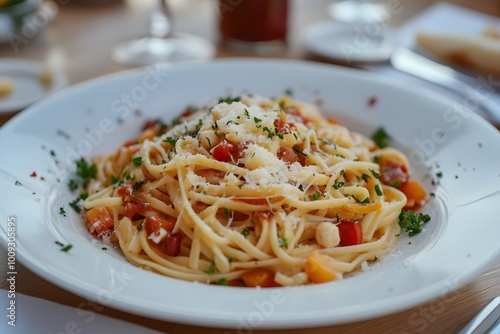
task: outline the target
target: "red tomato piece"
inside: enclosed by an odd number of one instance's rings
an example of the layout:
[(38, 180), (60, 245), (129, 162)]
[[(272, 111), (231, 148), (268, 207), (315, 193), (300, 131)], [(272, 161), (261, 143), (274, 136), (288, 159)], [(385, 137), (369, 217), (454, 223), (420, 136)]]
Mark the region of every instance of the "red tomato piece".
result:
[(168, 232), (171, 232), (174, 227), (176, 223), (176, 221), (172, 218), (168, 217), (152, 216), (153, 217), (149, 217), (145, 218), (144, 222), (144, 226), (147, 234), (150, 235), (153, 233), (158, 235), (160, 233), (160, 229), (162, 228)]
[(220, 143), (216, 146), (213, 148), (212, 153), (213, 157), (217, 160), (223, 162), (228, 162), (232, 160), (232, 156), (235, 152), (235, 145), (234, 145), (225, 139), (222, 139)]
[(169, 235), (162, 239), (158, 245), (162, 252), (170, 256), (177, 256), (180, 254), (181, 250), (182, 234), (178, 233), (174, 233)]
[(114, 226), (114, 222), (113, 219), (108, 211), (105, 206), (99, 205), (89, 210), (86, 214), (87, 226), (90, 232), (92, 233), (96, 232), (98, 235)]
[(340, 239), (340, 246), (346, 246), (357, 245), (362, 243), (362, 234), (361, 225), (356, 221), (352, 221), (345, 219), (341, 219), (337, 225), (339, 231)]

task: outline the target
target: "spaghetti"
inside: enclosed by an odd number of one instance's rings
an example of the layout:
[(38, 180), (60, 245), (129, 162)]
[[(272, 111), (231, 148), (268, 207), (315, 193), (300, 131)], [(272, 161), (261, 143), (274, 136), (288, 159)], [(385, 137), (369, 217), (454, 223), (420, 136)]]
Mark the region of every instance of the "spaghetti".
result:
[(403, 154), (393, 148), (379, 148), (372, 140), (350, 131), (333, 119), (324, 119), (315, 106), (295, 101), (286, 96), (274, 100), (251, 96), (223, 101), (212, 107), (196, 111), (189, 108), (170, 128), (158, 121), (148, 122), (137, 140), (126, 143), (110, 156), (94, 158), (98, 171), (86, 186), (88, 197), (84, 202), (88, 230), (98, 235), (112, 235), (130, 263), (179, 279), (221, 284), (268, 287), (319, 283), (338, 279), (385, 255), (395, 243), (399, 234), (398, 217), (403, 207), (420, 205), (423, 198), (411, 199), (395, 187), (411, 182), (408, 160)]

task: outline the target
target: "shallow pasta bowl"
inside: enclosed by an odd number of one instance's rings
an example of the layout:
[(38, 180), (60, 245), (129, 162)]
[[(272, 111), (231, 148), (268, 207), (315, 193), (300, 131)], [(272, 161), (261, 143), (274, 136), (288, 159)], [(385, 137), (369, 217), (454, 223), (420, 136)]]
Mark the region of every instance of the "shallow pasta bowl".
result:
[[(35, 273), (61, 287), (84, 297), (121, 310), (154, 318), (188, 324), (245, 329), (306, 327), (344, 323), (376, 317), (403, 310), (438, 297), (469, 282), (489, 268), (500, 255), (500, 229), (495, 208), (500, 198), (500, 134), (491, 125), (465, 108), (466, 96), (463, 104), (453, 102), (430, 91), (361, 71), (320, 64), (295, 61), (234, 59), (203, 63), (161, 65), (113, 74), (71, 87), (33, 106), (13, 119), (0, 130), (1, 237), (4, 245), (9, 241), (7, 234), (14, 233), (16, 254), (22, 263)], [(208, 285), (177, 280), (135, 267), (127, 262), (119, 251), (103, 244), (89, 235), (81, 219), (67, 204), (75, 198), (66, 185), (75, 159), (109, 152), (138, 134), (145, 120), (160, 117), (169, 122), (189, 105), (202, 105), (219, 97), (247, 92), (272, 97), (286, 92), (292, 92), (295, 99), (318, 104), (326, 116), (334, 116), (354, 131), (369, 135), (382, 125), (393, 139), (393, 144), (409, 156), (415, 178), (430, 188), (435, 182), (434, 197), (423, 210), (433, 216), (421, 234), (411, 238), (402, 235), (394, 250), (382, 260), (353, 275), (331, 283), (289, 288), (255, 289)], [(14, 222), (15, 232), (8, 231), (8, 222)], [(61, 245), (73, 245), (67, 252), (61, 251)]]

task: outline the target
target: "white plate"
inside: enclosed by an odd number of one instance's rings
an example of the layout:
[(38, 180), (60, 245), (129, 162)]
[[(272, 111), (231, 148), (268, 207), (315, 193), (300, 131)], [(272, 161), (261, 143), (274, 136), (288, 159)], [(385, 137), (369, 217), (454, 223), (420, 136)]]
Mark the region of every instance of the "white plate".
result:
[[(319, 326), (357, 321), (396, 312), (438, 297), (467, 283), (487, 269), (500, 254), (498, 214), (497, 209), (500, 198), (500, 134), (480, 117), (427, 90), (387, 80), (375, 74), (327, 65), (283, 60), (256, 60), (234, 59), (203, 63), (186, 63), (151, 67), (114, 74), (69, 88), (19, 114), (0, 130), (0, 207), (3, 244), (8, 217), (16, 221), (16, 251), (23, 264), (42, 277), (74, 293), (124, 311), (186, 324), (238, 328), (242, 330)], [(74, 197), (67, 188), (67, 167), (79, 153), (87, 157), (111, 151), (138, 133), (145, 119), (161, 117), (166, 121), (172, 120), (188, 105), (199, 105), (215, 98), (245, 91), (270, 96), (281, 94), (291, 88), (296, 99), (322, 103), (326, 114), (334, 115), (353, 129), (368, 135), (382, 124), (410, 158), (417, 179), (429, 186), (431, 176), (440, 171), (444, 174), (435, 192), (436, 196), (424, 209), (433, 216), (423, 232), (412, 238), (402, 237), (392, 254), (371, 266), (371, 270), (331, 283), (292, 288), (254, 289), (207, 285), (176, 280), (140, 269), (128, 263), (118, 251), (105, 249), (88, 234), (79, 216), (67, 206)], [(68, 253), (61, 252), (56, 240), (74, 246)], [(68, 217), (60, 216), (59, 209), (63, 205)], [(38, 177), (29, 177), (34, 170)]]
[(392, 51), (394, 44), (394, 36), (392, 31), (379, 25), (362, 26), (348, 25), (327, 21), (312, 25), (305, 30), (302, 40), (304, 47), (311, 53), (327, 58), (340, 61), (345, 63), (358, 62), (366, 63), (381, 62), (388, 60)]
[(7, 79), (13, 85), (13, 89), (12, 93), (6, 96), (0, 97), (0, 113), (6, 113), (18, 111), (25, 108), (39, 100), (66, 86), (68, 82), (67, 78), (64, 73), (54, 70), (50, 70), (52, 81), (48, 84), (44, 84), (41, 79), (41, 75), (47, 70), (46, 66), (41, 62), (20, 59), (8, 58), (0, 59), (0, 77)]

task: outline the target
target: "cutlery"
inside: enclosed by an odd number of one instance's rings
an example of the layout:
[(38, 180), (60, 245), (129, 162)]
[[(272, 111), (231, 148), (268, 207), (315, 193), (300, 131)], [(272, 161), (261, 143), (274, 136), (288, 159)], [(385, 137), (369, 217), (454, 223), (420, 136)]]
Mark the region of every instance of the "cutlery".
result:
[(496, 93), (492, 86), (500, 85), (500, 82), (493, 82), (491, 76), (484, 78), (475, 78), (459, 72), (447, 66), (438, 63), (417, 53), (405, 48), (395, 47), (391, 55), (390, 60), (393, 67), (398, 70), (412, 75), (438, 85), (461, 95), (471, 103), (476, 103), (487, 115), (492, 123), (496, 125), (500, 125), (500, 94)]
[(482, 334), (486, 333), (493, 334), (500, 334), (500, 297), (496, 297), (473, 318), (458, 334)]

